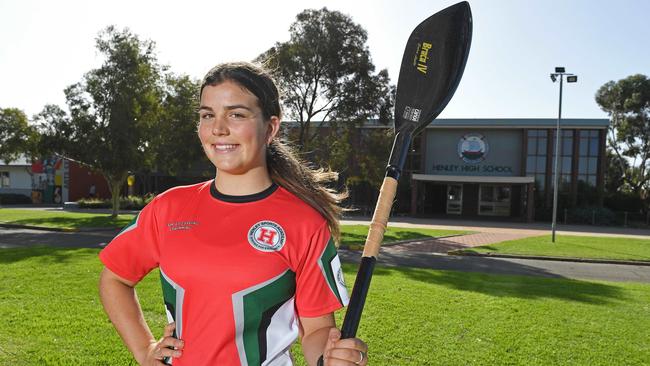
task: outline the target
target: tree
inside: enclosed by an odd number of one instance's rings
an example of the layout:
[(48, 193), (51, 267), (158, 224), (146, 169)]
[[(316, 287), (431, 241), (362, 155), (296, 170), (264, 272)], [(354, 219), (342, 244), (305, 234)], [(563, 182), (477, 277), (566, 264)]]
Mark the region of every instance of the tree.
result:
[(611, 121), (608, 131), (607, 143), (613, 154), (612, 162), (616, 165), (625, 187), (636, 194), (641, 198), (645, 198), (648, 192), (650, 179), (650, 81), (646, 75), (636, 74), (616, 82), (610, 81), (603, 85), (596, 93), (596, 100), (600, 107), (611, 116)]
[(620, 160), (611, 148), (606, 149), (607, 166), (605, 171), (604, 182), (604, 189), (607, 194), (611, 194), (623, 191), (626, 187), (621, 171), (626, 172), (630, 169), (629, 164), (627, 160)]
[(158, 171), (173, 175), (188, 167), (194, 162), (199, 160), (204, 156), (197, 135), (196, 128), (198, 120), (198, 97), (199, 83), (185, 75), (168, 75), (166, 79), (161, 111), (153, 142), (155, 149), (155, 166)]
[(17, 159), (22, 155), (29, 156), (35, 155), (35, 150), (38, 143), (38, 134), (34, 126), (29, 125), (28, 120), (24, 112), (16, 108), (0, 108), (0, 162), (7, 164)]
[(256, 60), (264, 63), (274, 72), (282, 90), (285, 113), (289, 119), (297, 122), (298, 128), (296, 143), (303, 152), (315, 147), (313, 143), (319, 135), (318, 128), (328, 125), (333, 136), (337, 133), (337, 124), (342, 122), (359, 124), (371, 118), (386, 117), (386, 111), (392, 107), (390, 94), (391, 90), (387, 71), (383, 70), (376, 74), (366, 42), (368, 33), (348, 16), (338, 12), (323, 8), (319, 10), (306, 10), (298, 14), (295, 21), (290, 27), (290, 41), (280, 42), (259, 56)]
[(99, 172), (105, 177), (112, 195), (113, 217), (118, 214), (120, 192), (128, 174), (151, 165), (154, 157), (151, 146), (152, 137), (160, 109), (162, 68), (157, 62), (152, 41), (142, 41), (127, 29), (120, 31), (110, 26), (101, 32), (96, 40), (96, 47), (105, 57), (103, 65), (86, 73), (82, 81), (66, 88), (65, 93), (69, 114), (56, 106), (48, 105), (38, 116), (43, 136), (42, 148), (83, 164)]

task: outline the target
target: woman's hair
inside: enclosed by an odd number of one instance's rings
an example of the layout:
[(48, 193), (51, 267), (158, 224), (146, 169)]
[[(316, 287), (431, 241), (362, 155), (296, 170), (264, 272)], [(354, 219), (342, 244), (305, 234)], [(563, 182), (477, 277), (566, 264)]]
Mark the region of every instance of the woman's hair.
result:
[[(276, 137), (267, 147), (266, 156), (267, 166), (272, 181), (291, 192), (320, 213), (326, 220), (333, 238), (338, 244), (340, 237), (339, 219), (343, 210), (338, 204), (347, 197), (347, 192), (340, 193), (327, 187), (326, 183), (336, 181), (338, 177), (338, 173), (328, 170), (312, 168), (309, 164), (299, 158), (293, 148)], [(217, 65), (209, 71), (203, 79), (200, 88), (199, 99), (205, 86), (215, 86), (225, 81), (235, 82), (257, 97), (259, 106), (262, 111), (264, 120), (268, 121), (273, 115), (281, 119), (281, 111), (279, 91), (270, 73), (260, 66), (243, 62), (235, 62)]]

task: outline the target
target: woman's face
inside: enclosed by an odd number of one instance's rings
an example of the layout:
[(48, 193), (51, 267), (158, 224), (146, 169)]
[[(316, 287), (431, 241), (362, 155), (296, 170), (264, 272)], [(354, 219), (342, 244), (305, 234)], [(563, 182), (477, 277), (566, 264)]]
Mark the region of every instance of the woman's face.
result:
[(277, 116), (272, 116), (269, 121), (265, 121), (257, 97), (235, 82), (225, 81), (215, 86), (205, 86), (202, 92), (199, 113), (200, 120), (198, 130), (200, 140), (207, 157), (217, 168), (221, 172), (233, 175), (245, 174), (254, 169), (266, 169), (266, 146), (278, 132), (280, 120)]

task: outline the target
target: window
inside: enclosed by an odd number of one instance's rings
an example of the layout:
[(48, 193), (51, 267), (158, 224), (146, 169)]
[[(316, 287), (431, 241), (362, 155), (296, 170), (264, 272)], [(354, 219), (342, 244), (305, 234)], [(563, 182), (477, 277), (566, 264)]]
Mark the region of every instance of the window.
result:
[(535, 177), (536, 186), (543, 192), (545, 185), (547, 150), (547, 130), (527, 130), (527, 148), (526, 171), (526, 175)]
[(411, 143), (405, 163), (404, 170), (406, 172), (415, 172), (413, 173), (421, 172), (422, 150), (422, 140), (425, 134), (421, 134), (418, 136), (414, 137)]
[[(573, 151), (573, 130), (561, 130), (560, 141), (560, 155), (558, 160), (558, 164), (560, 173), (559, 181), (560, 179), (559, 191), (564, 192), (568, 192), (570, 188), (571, 184), (572, 161)], [(556, 131), (553, 129), (552, 152), (552, 156), (555, 160), (555, 149)], [(555, 166), (553, 161), (550, 173), (555, 174)], [(552, 178), (551, 183), (551, 187), (555, 186)]]
[(599, 154), (599, 130), (580, 130), (579, 135), (579, 148), (578, 171), (578, 181), (593, 187), (596, 186), (597, 167)]
[(0, 187), (6, 188), (10, 187), (10, 176), (9, 172), (5, 171), (1, 171), (3, 172), (0, 172)]

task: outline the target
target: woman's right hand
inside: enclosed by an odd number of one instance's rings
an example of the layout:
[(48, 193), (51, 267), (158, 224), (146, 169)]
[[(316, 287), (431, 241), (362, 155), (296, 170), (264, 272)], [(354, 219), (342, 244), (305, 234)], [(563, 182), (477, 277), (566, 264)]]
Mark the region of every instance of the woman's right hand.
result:
[(169, 357), (174, 358), (178, 358), (182, 356), (182, 350), (184, 346), (184, 342), (172, 336), (175, 329), (175, 323), (170, 323), (165, 327), (163, 336), (159, 341), (151, 343), (148, 347), (144, 362), (141, 362), (141, 365), (146, 366), (154, 365), (158, 366), (162, 365), (166, 365), (163, 361), (164, 359)]

